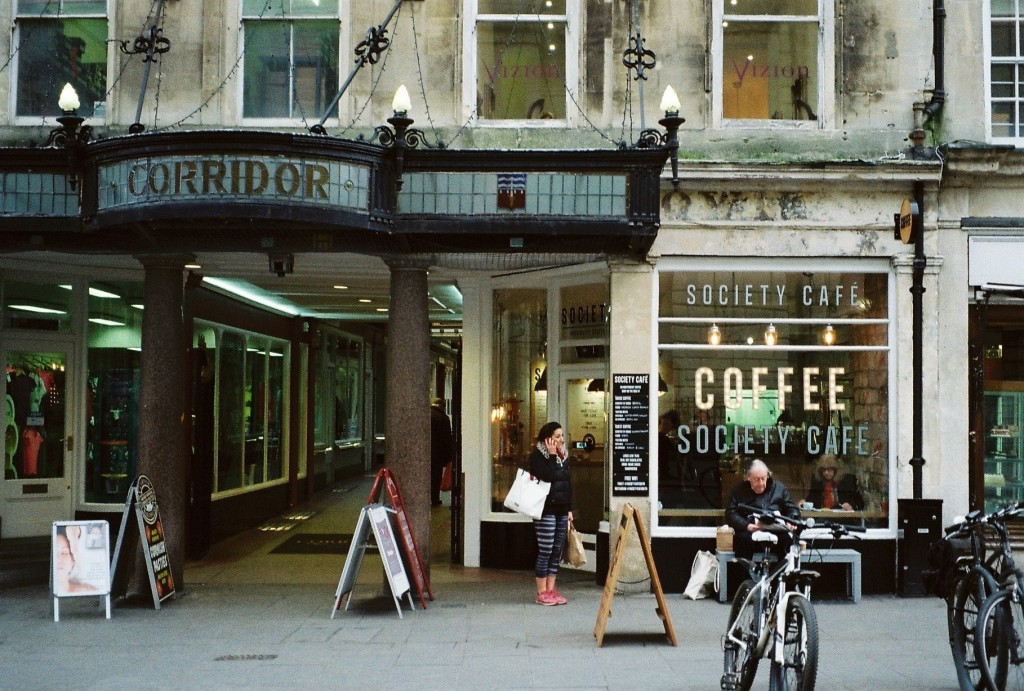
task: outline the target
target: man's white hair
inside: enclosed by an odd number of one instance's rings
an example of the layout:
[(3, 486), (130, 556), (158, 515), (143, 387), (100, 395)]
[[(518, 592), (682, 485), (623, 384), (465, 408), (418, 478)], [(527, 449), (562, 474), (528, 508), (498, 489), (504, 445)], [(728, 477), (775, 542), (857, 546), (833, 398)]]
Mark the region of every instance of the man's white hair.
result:
[(749, 477), (752, 471), (756, 469), (763, 469), (766, 475), (770, 477), (770, 470), (766, 464), (762, 460), (758, 459), (751, 460), (751, 462), (748, 468), (747, 467), (746, 477)]

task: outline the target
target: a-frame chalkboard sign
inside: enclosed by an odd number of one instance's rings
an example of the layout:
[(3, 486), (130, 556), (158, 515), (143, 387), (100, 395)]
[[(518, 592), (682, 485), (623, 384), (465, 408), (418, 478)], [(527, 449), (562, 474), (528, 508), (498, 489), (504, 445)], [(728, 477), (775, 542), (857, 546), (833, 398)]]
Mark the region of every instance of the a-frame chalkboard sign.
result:
[[(175, 588), (169, 565), (163, 526), (160, 517), (155, 488), (147, 476), (141, 474), (129, 488), (111, 564), (111, 594), (117, 597), (126, 596), (131, 567), (134, 562), (137, 548), (141, 545), (155, 610), (160, 608), (160, 603), (175, 595)], [(129, 517), (134, 506), (138, 533), (128, 527), (131, 522)]]
[(624, 507), (620, 520), (615, 549), (610, 560), (609, 569), (594, 631), (598, 646), (602, 646), (607, 621), (611, 614), (611, 602), (615, 592), (629, 533), (628, 529), (631, 523), (635, 526), (651, 577), (652, 585), (658, 604), (656, 614), (662, 621), (669, 640), (673, 646), (677, 646), (677, 641), (652, 554), (641, 517), (634, 507), (627, 503)]
[(427, 607), (426, 596), (432, 601), (434, 599), (423, 559), (415, 541), (410, 520), (396, 480), (390, 469), (385, 467), (378, 471), (368, 497), (367, 504), (381, 502), (381, 494), (385, 495), (386, 503), (393, 509), (405, 560), (414, 583), (423, 609)]
[(410, 609), (415, 611), (411, 590), (398, 542), (395, 537), (391, 520), (394, 511), (380, 504), (369, 504), (361, 509), (353, 537), (336, 592), (336, 596), (331, 616), (332, 620), (340, 606), (342, 598), (346, 598), (345, 607), (346, 611), (351, 601), (356, 577), (372, 535), (377, 545), (399, 617), (402, 618), (401, 599), (403, 595), (407, 595)]

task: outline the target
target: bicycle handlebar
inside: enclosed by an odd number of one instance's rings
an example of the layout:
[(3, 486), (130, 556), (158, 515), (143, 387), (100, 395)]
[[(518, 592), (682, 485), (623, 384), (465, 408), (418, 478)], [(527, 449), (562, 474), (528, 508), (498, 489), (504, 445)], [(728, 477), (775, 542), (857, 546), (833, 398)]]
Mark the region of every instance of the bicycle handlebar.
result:
[(988, 514), (984, 514), (981, 510), (974, 510), (968, 514), (960, 521), (943, 529), (946, 538), (959, 536), (970, 531), (974, 527), (985, 524), (992, 525), (1001, 533), (1005, 531), (1005, 521), (1020, 514), (1024, 508), (1024, 501), (1005, 505)]
[(772, 524), (787, 524), (797, 527), (792, 532), (798, 534), (808, 529), (820, 529), (830, 531), (835, 538), (852, 533), (864, 533), (867, 529), (862, 526), (853, 526), (829, 522), (816, 522), (812, 516), (805, 519), (786, 516), (782, 515), (780, 511), (776, 510), (770, 511), (751, 505), (740, 504), (739, 508), (750, 513), (753, 518)]

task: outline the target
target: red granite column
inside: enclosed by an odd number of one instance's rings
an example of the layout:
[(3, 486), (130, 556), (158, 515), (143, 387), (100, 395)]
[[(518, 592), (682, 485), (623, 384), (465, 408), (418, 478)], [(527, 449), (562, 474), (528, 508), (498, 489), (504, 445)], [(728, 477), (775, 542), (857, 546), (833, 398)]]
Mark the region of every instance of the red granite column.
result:
[[(137, 470), (151, 479), (156, 491), (172, 575), (178, 594), (184, 591), (183, 571), (186, 539), (187, 484), (189, 470), (188, 435), (186, 351), (189, 341), (184, 332), (183, 307), (183, 266), (195, 257), (184, 255), (147, 255), (136, 257), (145, 268), (143, 320), (137, 442)], [(144, 573), (138, 576), (144, 584)]]
[(392, 259), (387, 261), (391, 270), (387, 357), (385, 416), (385, 462), (395, 476), (407, 507), (415, 538), (429, 575), (430, 557), (430, 480), (429, 345), (430, 333), (428, 311), (427, 264), (420, 262)]

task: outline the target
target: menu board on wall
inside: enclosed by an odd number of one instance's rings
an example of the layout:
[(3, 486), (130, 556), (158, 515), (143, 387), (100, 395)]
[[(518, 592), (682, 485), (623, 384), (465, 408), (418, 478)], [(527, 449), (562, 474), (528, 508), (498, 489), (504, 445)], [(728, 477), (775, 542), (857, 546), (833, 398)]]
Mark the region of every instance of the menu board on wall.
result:
[(650, 374), (612, 374), (612, 496), (647, 496), (649, 492), (650, 422)]

